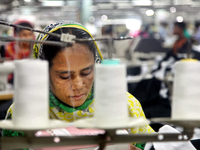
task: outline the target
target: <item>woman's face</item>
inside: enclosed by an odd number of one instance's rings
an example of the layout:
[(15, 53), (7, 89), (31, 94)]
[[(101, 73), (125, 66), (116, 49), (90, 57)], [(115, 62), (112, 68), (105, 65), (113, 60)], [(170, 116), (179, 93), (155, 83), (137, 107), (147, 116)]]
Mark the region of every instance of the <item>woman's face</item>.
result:
[[(34, 39), (34, 33), (32, 31), (26, 30), (22, 30), (16, 35), (20, 38), (29, 39)], [(21, 42), (19, 43), (26, 47), (27, 47), (31, 44), (28, 42)]]
[(58, 99), (67, 104), (71, 106), (77, 107), (82, 105), (85, 101), (91, 89), (93, 84), (94, 74), (94, 55), (89, 49), (86, 45), (76, 43), (71, 47), (65, 48), (64, 50), (58, 53), (52, 61), (52, 65), (50, 69), (50, 84), (52, 92), (53, 92)]

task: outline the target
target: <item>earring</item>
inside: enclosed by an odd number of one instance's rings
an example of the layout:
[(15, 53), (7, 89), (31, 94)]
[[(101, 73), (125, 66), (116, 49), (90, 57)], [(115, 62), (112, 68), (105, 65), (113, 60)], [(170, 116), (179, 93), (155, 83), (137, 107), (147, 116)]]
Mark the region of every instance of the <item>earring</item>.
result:
[(87, 85), (83, 84), (84, 87)]

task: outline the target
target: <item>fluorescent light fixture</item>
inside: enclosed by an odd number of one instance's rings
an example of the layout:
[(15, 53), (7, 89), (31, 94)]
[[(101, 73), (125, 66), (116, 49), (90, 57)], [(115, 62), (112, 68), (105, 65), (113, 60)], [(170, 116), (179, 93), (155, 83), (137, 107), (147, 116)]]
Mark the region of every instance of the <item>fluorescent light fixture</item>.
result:
[(139, 0), (135, 1), (132, 1), (133, 5), (136, 6), (151, 6), (152, 5), (152, 1), (150, 0)]
[(153, 5), (153, 6), (158, 7), (164, 6), (171, 5), (171, 0), (165, 0), (161, 1), (159, 0), (154, 0)]
[(31, 2), (31, 0), (24, 0), (24, 2)]
[(132, 4), (128, 3), (116, 3), (118, 9), (128, 9), (133, 8)]
[(98, 7), (98, 9), (114, 9), (114, 4), (112, 3), (102, 3), (97, 5)]
[(65, 2), (64, 4), (64, 1), (46, 1), (42, 2), (42, 5), (45, 6), (64, 6)]
[(173, 3), (174, 1), (174, 5), (191, 5), (192, 4), (192, 0), (174, 0)]
[(131, 1), (127, 0), (110, 0), (110, 2), (117, 3), (123, 3), (127, 2), (128, 3)]

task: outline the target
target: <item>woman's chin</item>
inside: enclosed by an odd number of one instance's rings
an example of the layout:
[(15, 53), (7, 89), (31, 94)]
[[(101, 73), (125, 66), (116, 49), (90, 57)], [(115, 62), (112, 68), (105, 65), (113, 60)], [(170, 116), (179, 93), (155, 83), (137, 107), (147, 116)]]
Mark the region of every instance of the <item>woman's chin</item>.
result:
[(78, 107), (82, 105), (85, 101), (81, 101), (79, 102), (75, 102), (72, 104), (70, 105), (73, 107)]
[(73, 102), (72, 100), (69, 105), (73, 107), (78, 107), (82, 105), (85, 101), (85, 99), (74, 100), (73, 98)]

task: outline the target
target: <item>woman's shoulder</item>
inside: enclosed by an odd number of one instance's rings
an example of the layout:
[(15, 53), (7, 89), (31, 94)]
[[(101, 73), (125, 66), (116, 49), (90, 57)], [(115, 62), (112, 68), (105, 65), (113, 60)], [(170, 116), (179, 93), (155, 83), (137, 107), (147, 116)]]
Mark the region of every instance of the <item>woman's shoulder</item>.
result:
[(144, 117), (145, 119), (145, 117), (142, 107), (140, 103), (132, 94), (128, 93), (127, 94), (127, 99), (129, 110), (129, 112), (131, 116)]
[(14, 102), (9, 108), (6, 115), (5, 119), (11, 119), (12, 117), (14, 105)]
[(133, 95), (128, 92), (126, 93), (127, 97), (127, 100), (129, 104), (133, 104), (132, 103), (140, 105), (140, 103)]

